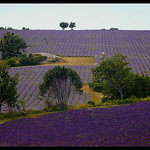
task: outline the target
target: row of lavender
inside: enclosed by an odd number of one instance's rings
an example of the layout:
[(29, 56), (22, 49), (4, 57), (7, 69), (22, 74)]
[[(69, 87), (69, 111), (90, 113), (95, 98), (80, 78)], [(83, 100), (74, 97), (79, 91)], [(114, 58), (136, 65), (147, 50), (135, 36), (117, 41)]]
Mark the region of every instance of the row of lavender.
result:
[[(40, 84), (43, 80), (43, 77), (47, 70), (51, 69), (55, 66), (33, 66), (27, 67), (27, 66), (25, 67), (16, 67), (11, 68), (9, 73), (12, 76), (17, 73), (19, 74), (19, 81), (17, 87), (19, 97), (18, 100), (23, 100), (27, 103), (25, 105), (27, 110), (28, 109), (32, 108), (35, 109), (40, 109), (44, 108), (45, 104), (45, 102), (44, 100), (39, 98), (39, 82)], [(75, 69), (73, 70), (77, 71), (81, 78), (83, 83), (87, 84), (90, 80), (91, 81), (92, 76), (91, 69), (93, 66), (94, 65), (88, 66), (90, 65), (77, 65), (79, 66), (74, 65), (72, 66), (66, 66), (64, 67)], [(90, 100), (90, 94), (86, 94), (84, 91), (83, 95), (80, 96), (79, 94), (75, 93), (72, 94), (69, 98), (68, 104), (74, 105), (83, 104), (88, 101)], [(2, 111), (4, 112), (8, 110), (8, 109), (5, 104), (2, 106)]]
[[(150, 53), (149, 51), (150, 49), (150, 31), (148, 30), (119, 30), (115, 31), (111, 30), (107, 31), (99, 30), (77, 30), (71, 31), (65, 30), (67, 31), (57, 30), (13, 30), (14, 34), (18, 34), (26, 40), (28, 44), (32, 45), (32, 47), (28, 47), (27, 49), (27, 53), (42, 52), (47, 52), (52, 54), (56, 54), (57, 53), (61, 55), (70, 56), (95, 56), (95, 55), (104, 51), (109, 56), (110, 56), (115, 52), (120, 52), (124, 53), (128, 56), (132, 57), (139, 56), (139, 50), (142, 54), (144, 51), (143, 57), (147, 57), (149, 57)], [(3, 38), (2, 37), (6, 31), (7, 30), (1, 30), (0, 33), (0, 38)], [(148, 54), (148, 56), (147, 55), (145, 56), (145, 50)]]

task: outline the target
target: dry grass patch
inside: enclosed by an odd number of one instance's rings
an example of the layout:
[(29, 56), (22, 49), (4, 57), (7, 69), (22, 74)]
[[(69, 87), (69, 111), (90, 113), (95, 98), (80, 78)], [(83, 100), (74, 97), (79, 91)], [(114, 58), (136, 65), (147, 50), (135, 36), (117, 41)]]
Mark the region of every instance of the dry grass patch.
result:
[(91, 99), (96, 103), (100, 103), (103, 96), (103, 94), (92, 90), (88, 85), (89, 84), (84, 84), (82, 89), (84, 90), (87, 95), (89, 93), (91, 95)]
[(62, 61), (62, 62), (48, 63), (42, 64), (45, 65), (95, 65), (95, 57), (61, 57)]

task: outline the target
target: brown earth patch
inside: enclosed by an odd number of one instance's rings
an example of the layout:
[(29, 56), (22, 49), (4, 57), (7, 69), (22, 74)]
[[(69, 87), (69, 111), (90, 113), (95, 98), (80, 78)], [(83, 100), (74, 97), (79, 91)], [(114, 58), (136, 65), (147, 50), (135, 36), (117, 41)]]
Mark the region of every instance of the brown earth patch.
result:
[(62, 61), (61, 62), (49, 63), (41, 64), (44, 65), (95, 65), (95, 57), (61, 57)]
[(84, 90), (87, 95), (89, 93), (91, 96), (91, 98), (94, 102), (99, 103), (100, 103), (103, 96), (103, 94), (92, 90), (87, 84), (83, 84), (83, 86), (82, 90)]

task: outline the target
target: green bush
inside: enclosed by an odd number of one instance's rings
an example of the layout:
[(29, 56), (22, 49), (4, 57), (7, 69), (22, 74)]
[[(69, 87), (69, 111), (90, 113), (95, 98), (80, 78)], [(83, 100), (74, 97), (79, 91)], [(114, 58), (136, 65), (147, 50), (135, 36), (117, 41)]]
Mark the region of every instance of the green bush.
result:
[(94, 106), (96, 105), (94, 101), (92, 100), (90, 100), (86, 103)]
[(19, 56), (19, 66), (25, 66), (29, 65), (29, 60), (26, 54), (24, 52), (23, 54)]
[(102, 99), (101, 105), (108, 104), (106, 103), (111, 103), (111, 105), (115, 105), (128, 104), (132, 103), (143, 102), (150, 101), (150, 97), (143, 98), (139, 98), (135, 96), (130, 96), (132, 97), (122, 100), (119, 99), (111, 100), (108, 98), (107, 97)]
[(91, 83), (90, 81), (88, 84), (90, 88), (97, 92), (101, 92), (103, 89), (103, 85), (102, 87), (101, 82), (93, 79)]
[(106, 97), (104, 96), (101, 100), (101, 102), (108, 102), (112, 100), (112, 97)]
[(53, 60), (48, 61), (53, 63), (57, 61), (55, 59), (51, 59)]
[(24, 53), (21, 55), (20, 55), (19, 59), (20, 57), (19, 62), (19, 66), (35, 65), (39, 65), (41, 61), (43, 61), (47, 59), (47, 56), (43, 56), (39, 54), (35, 54), (29, 53), (31, 54), (27, 55)]
[(16, 61), (12, 58), (5, 60), (5, 62), (6, 64), (11, 66), (12, 67), (16, 67), (17, 66)]
[(39, 54), (33, 54), (34, 58), (35, 58), (40, 62), (41, 62), (47, 59), (47, 56), (43, 56)]

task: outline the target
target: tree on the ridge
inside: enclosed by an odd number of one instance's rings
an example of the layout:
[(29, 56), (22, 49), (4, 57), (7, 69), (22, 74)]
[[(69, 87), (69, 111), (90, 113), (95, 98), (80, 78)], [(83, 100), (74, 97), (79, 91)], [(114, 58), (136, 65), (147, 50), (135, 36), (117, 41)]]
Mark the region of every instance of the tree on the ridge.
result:
[(59, 24), (60, 26), (63, 30), (68, 27), (69, 24), (66, 22), (62, 22)]
[(75, 22), (71, 22), (69, 26), (71, 29), (72, 31), (75, 26), (76, 28)]
[(10, 109), (14, 108), (17, 101), (18, 96), (17, 95), (17, 90), (16, 86), (18, 81), (18, 74), (14, 75), (16, 76), (11, 77), (8, 72), (9, 66), (5, 64), (3, 63), (5, 62), (0, 62), (0, 111), (1, 113), (1, 108), (4, 103), (7, 104)]
[(12, 57), (19, 56), (23, 50), (24, 53), (25, 50), (29, 45), (26, 44), (26, 41), (22, 38), (20, 38), (18, 34), (14, 35), (13, 31), (11, 34), (9, 31), (7, 31), (2, 38), (1, 40), (0, 38), (0, 51), (2, 51), (2, 59), (10, 58)]
[(22, 30), (29, 30), (29, 28), (27, 28), (23, 27)]
[(41, 96), (48, 94), (48, 98), (51, 100), (55, 99), (55, 103), (61, 107), (64, 108), (67, 106), (68, 99), (71, 93), (76, 92), (80, 94), (82, 94), (83, 91), (81, 90), (82, 86), (82, 83), (80, 77), (77, 73), (77, 72), (70, 68), (66, 68), (63, 66), (57, 66), (53, 68), (46, 72), (43, 78), (43, 83), (39, 85), (39, 92)]

